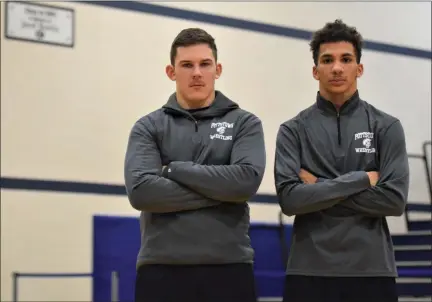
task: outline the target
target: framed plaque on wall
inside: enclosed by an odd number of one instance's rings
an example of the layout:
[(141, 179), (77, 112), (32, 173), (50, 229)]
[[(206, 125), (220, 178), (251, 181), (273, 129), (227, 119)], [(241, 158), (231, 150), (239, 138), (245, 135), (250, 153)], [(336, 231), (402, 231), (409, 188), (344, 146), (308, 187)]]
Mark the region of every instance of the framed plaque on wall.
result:
[(18, 1), (7, 1), (5, 4), (5, 38), (23, 41), (48, 44), (66, 47), (74, 47), (75, 35), (74, 29), (75, 25), (75, 12), (73, 9), (30, 2)]

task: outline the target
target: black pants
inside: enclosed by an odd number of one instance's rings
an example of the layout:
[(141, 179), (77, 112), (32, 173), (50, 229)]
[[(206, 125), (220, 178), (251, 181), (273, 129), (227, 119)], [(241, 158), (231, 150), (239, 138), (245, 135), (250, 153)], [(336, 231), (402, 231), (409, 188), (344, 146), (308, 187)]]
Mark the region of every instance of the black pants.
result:
[(398, 302), (398, 297), (395, 278), (383, 277), (323, 277), (301, 276), (293, 276), (291, 275), (286, 277), (283, 302)]
[(185, 266), (163, 265), (144, 265), (139, 268), (137, 273), (135, 289), (135, 302), (240, 302), (257, 302), (255, 287), (253, 264), (228, 264), (226, 265), (205, 265)]

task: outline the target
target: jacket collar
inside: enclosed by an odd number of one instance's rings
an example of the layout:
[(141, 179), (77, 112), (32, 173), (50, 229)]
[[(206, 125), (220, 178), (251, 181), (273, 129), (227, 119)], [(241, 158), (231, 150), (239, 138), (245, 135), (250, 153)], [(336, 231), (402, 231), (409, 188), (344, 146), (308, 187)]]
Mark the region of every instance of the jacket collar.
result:
[[(360, 99), (358, 90), (356, 90), (356, 92), (341, 106), (339, 110), (340, 114), (347, 114), (351, 112), (357, 108), (360, 102)], [(319, 92), (317, 92), (316, 103), (318, 108), (324, 111), (332, 113), (337, 113), (337, 109), (335, 105), (331, 102), (323, 97), (322, 96)]]
[(195, 118), (201, 118), (216, 117), (221, 116), (232, 110), (239, 108), (239, 105), (227, 97), (221, 92), (216, 90), (215, 93), (215, 98), (211, 105), (205, 109), (201, 110), (191, 113), (184, 109), (180, 107), (177, 101), (175, 92), (171, 94), (166, 104), (162, 107), (166, 113), (173, 115), (192, 116)]

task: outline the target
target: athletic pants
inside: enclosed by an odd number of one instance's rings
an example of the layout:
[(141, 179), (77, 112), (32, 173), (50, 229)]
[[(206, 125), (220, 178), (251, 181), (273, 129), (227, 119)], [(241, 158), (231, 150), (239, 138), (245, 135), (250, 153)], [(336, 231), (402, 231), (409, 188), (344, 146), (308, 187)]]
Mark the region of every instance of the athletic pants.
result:
[(387, 277), (321, 277), (289, 275), (285, 280), (285, 286), (283, 302), (398, 302), (398, 297), (395, 278)]
[(253, 264), (228, 264), (224, 265), (200, 265), (186, 266), (164, 265), (143, 265), (138, 268), (135, 287), (135, 302), (245, 302), (257, 302), (253, 268)]

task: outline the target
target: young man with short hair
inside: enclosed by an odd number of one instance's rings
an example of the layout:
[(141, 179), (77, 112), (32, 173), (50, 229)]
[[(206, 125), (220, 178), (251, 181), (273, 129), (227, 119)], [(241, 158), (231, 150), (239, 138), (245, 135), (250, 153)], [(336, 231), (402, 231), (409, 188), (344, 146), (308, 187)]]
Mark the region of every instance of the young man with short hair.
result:
[(171, 48), (171, 63), (166, 68), (167, 77), (176, 83), (176, 90), (161, 108), (142, 117), (134, 125), (130, 134), (125, 161), (125, 177), (128, 196), (131, 205), (141, 212), (141, 222), (142, 243), (138, 257), (135, 296), (135, 302), (203, 302), (229, 301), (256, 302), (253, 267), (254, 252), (248, 235), (249, 223), (249, 212), (248, 201), (257, 192), (264, 174), (266, 159), (263, 130), (260, 119), (242, 108), (215, 88), (215, 80), (221, 76), (222, 66), (217, 60), (217, 50), (214, 38), (202, 29), (190, 28), (181, 31), (175, 39)]
[(408, 159), (403, 128), (398, 119), (376, 108), (360, 98), (357, 88), (357, 79), (364, 73), (361, 62), (362, 38), (356, 29), (336, 20), (316, 32), (310, 44), (314, 59), (313, 76), (319, 83), (319, 90), (314, 104), (280, 126), (277, 137), (274, 172), (276, 189), (282, 211), (289, 216), (295, 215), (285, 286), (284, 302), (398, 302), (395, 279), (397, 273), (391, 237), (385, 216), (398, 216), (403, 215), (408, 195), (409, 179)]

